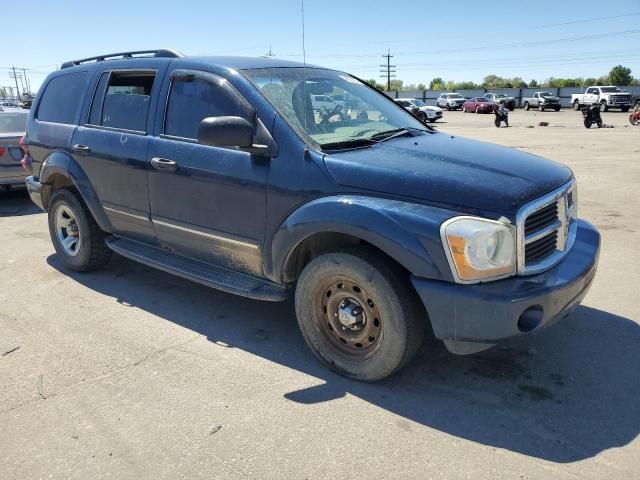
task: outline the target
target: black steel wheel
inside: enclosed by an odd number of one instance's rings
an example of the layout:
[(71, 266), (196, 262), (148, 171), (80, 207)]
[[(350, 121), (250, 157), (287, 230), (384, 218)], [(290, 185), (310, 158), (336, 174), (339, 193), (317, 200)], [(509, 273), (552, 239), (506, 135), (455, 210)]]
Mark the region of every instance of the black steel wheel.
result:
[(315, 355), (330, 368), (346, 376), (363, 381), (377, 381), (394, 373), (414, 355), (422, 341), (426, 319), (424, 310), (411, 286), (399, 268), (391, 262), (381, 258), (379, 253), (366, 250), (349, 249), (342, 251), (323, 254), (311, 261), (304, 269), (298, 281), (295, 296), (297, 318), (303, 337)]

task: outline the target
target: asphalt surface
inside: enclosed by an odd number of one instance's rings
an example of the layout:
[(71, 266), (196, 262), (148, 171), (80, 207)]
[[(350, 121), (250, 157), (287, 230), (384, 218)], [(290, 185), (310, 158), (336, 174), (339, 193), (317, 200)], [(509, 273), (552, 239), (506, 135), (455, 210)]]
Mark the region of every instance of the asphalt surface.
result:
[(323, 479), (328, 478), (507, 478), (512, 479), (585, 478), (640, 478), (640, 308), (638, 304), (640, 277), (640, 195), (640, 127), (625, 126), (627, 115), (607, 112), (603, 119), (617, 128), (586, 131), (573, 111), (541, 113), (517, 111), (512, 114), (511, 128), (495, 129), (492, 116), (447, 112), (438, 129), (523, 149), (565, 163), (575, 170), (579, 185), (579, 215), (598, 225), (604, 238), (599, 270), (587, 300), (573, 315), (546, 331), (470, 357), (453, 357), (433, 338), (427, 341), (415, 360), (394, 377), (376, 384), (361, 384), (326, 371), (308, 351), (298, 331), (292, 303), (269, 304), (226, 295), (115, 256), (108, 268), (93, 274), (75, 274), (62, 269), (50, 242), (45, 215), (30, 203), (24, 192), (0, 192), (0, 479), (45, 478), (225, 478)]

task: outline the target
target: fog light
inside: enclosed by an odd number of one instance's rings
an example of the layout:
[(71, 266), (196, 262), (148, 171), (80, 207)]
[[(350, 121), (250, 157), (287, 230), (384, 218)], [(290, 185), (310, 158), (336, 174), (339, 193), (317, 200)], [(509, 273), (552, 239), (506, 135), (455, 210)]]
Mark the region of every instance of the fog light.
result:
[(539, 326), (542, 321), (543, 317), (543, 308), (537, 304), (526, 309), (521, 315), (519, 319), (517, 324), (518, 328), (521, 332), (529, 332), (533, 330)]

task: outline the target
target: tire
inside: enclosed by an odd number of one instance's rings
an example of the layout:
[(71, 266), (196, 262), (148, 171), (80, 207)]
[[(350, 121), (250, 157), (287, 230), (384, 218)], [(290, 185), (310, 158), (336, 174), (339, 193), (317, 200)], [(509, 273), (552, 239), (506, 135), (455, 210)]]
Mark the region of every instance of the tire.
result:
[[(380, 380), (394, 373), (411, 359), (422, 343), (426, 321), (425, 312), (409, 283), (398, 267), (382, 258), (378, 252), (364, 249), (350, 249), (320, 255), (309, 263), (300, 275), (295, 294), (295, 306), (299, 326), (307, 344), (320, 361), (342, 375), (362, 381), (371, 382)], [(360, 320), (348, 326), (340, 322), (343, 317), (349, 321)], [(353, 313), (358, 307), (361, 313), (354, 317)], [(342, 317), (345, 308), (351, 313)], [(346, 308), (344, 302), (352, 302)]]
[[(73, 191), (66, 189), (59, 189), (53, 195), (48, 213), (48, 219), (50, 235), (57, 254), (64, 266), (71, 270), (85, 272), (95, 270), (107, 264), (111, 258), (112, 252), (105, 244), (106, 233), (101, 230), (81, 198)], [(73, 239), (77, 239), (74, 243)]]
[(575, 100), (573, 103), (573, 107), (575, 111), (579, 111), (580, 109), (580, 104), (578, 100)]
[(608, 111), (608, 107), (606, 103), (602, 102), (601, 101), (600, 108), (600, 112), (606, 112)]
[(559, 112), (561, 110), (561, 106), (558, 106), (554, 107), (555, 112)]
[(447, 111), (451, 111), (451, 106), (447, 105), (446, 107)]
[(630, 109), (630, 107), (628, 106), (624, 106), (620, 108), (623, 113), (627, 113)]
[(544, 106), (542, 104), (538, 104), (538, 110), (539, 112), (543, 112), (544, 110)]
[(529, 112), (530, 108), (529, 102), (525, 102), (524, 105), (524, 110)]
[(479, 109), (478, 105), (475, 109), (475, 113), (478, 114), (479, 114)]
[(495, 119), (494, 123), (497, 128), (500, 128), (501, 122), (498, 118), (495, 118)]
[(584, 120), (584, 124), (585, 128), (590, 129), (591, 127), (591, 121), (586, 118)]

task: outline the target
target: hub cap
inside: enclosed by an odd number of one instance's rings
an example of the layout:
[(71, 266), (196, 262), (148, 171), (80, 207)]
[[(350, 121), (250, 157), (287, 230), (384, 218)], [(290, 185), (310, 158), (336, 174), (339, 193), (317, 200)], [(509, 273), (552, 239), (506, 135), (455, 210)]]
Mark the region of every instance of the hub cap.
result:
[(71, 256), (75, 256), (79, 251), (81, 243), (79, 227), (78, 228), (77, 220), (72, 210), (67, 205), (61, 205), (56, 209), (55, 220), (55, 228), (58, 241), (65, 253)]
[(334, 276), (324, 279), (318, 286), (314, 295), (314, 321), (316, 329), (326, 338), (333, 349), (342, 354), (360, 360), (368, 359), (375, 354), (380, 347), (383, 333), (382, 326), (382, 317), (376, 303), (376, 299), (371, 296), (356, 282), (346, 277)]

